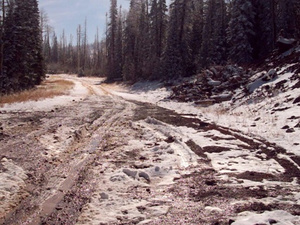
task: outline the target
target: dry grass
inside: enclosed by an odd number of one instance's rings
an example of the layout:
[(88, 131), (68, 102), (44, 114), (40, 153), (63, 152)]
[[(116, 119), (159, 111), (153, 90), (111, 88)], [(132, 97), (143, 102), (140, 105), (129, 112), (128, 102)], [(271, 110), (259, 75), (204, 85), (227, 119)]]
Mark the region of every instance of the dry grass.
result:
[(0, 96), (0, 107), (4, 104), (9, 103), (7, 104), (18, 102), (32, 101), (36, 101), (41, 99), (50, 98), (61, 95), (66, 94), (74, 85), (74, 83), (70, 81), (59, 79), (55, 80), (50, 78), (42, 83), (42, 84), (32, 89), (13, 94), (10, 95)]

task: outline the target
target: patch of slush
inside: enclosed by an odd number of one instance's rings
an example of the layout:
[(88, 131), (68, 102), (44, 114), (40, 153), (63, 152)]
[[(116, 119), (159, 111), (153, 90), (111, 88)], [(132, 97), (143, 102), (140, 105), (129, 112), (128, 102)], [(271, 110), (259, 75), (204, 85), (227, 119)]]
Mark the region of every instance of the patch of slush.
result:
[(1, 166), (0, 169), (0, 203), (1, 201), (0, 208), (0, 221), (5, 216), (8, 210), (12, 209), (18, 205), (18, 203), (22, 197), (26, 196), (26, 194), (24, 190), (23, 190), (25, 186), (25, 181), (27, 178), (27, 176), (24, 170), (20, 167), (14, 164), (13, 161), (5, 158), (3, 158), (0, 163), (1, 163), (3, 168), (1, 172)]
[(235, 221), (232, 225), (245, 225), (262, 224), (266, 224), (287, 225), (299, 225), (300, 223), (300, 218), (299, 216), (295, 216), (285, 211), (281, 210), (278, 210), (274, 211), (267, 211), (263, 213), (260, 214), (252, 212), (243, 212), (239, 214)]

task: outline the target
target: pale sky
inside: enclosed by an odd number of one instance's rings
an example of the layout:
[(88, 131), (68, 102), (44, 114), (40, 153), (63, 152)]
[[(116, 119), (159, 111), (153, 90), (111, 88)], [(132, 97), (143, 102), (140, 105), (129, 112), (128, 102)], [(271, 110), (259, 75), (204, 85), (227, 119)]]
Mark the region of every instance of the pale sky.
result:
[[(76, 30), (79, 24), (84, 25), (85, 18), (87, 18), (87, 28), (88, 38), (89, 42), (93, 42), (96, 34), (97, 26), (99, 27), (99, 32), (100, 38), (104, 37), (106, 22), (106, 18), (105, 14), (109, 11), (110, 5), (110, 0), (39, 0), (39, 4), (40, 10), (43, 9), (47, 13), (49, 21), (48, 23), (54, 28), (57, 35), (58, 39), (64, 29), (67, 37), (69, 41), (70, 34), (73, 34), (73, 42), (77, 41), (76, 40)], [(129, 5), (129, 0), (118, 0), (118, 5), (122, 5), (122, 9), (128, 9)]]

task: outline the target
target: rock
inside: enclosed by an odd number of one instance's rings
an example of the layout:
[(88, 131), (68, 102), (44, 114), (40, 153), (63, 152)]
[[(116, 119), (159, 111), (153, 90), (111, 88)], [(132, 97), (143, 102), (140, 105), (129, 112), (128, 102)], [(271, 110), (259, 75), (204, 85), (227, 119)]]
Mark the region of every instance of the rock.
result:
[(109, 198), (108, 194), (107, 194), (103, 192), (104, 193), (100, 193), (100, 195), (101, 199), (105, 200)]
[(170, 149), (167, 150), (167, 153), (170, 154), (174, 154), (174, 150), (170, 148)]
[(151, 165), (150, 164), (140, 163), (135, 163), (134, 166), (134, 168), (139, 169), (143, 169), (151, 167)]
[(155, 172), (159, 172), (160, 171), (160, 167), (156, 166), (155, 168)]
[(270, 224), (274, 224), (279, 223), (277, 221), (273, 219), (269, 219), (268, 221)]
[(216, 180), (206, 180), (205, 183), (206, 185), (211, 186), (215, 186), (217, 184)]
[(143, 156), (139, 156), (141, 157), (139, 159), (143, 161), (147, 160), (147, 157)]
[(234, 220), (230, 219), (228, 223), (230, 225), (235, 222)]
[(291, 128), (287, 125), (286, 125), (281, 128), (282, 129), (287, 129)]
[(210, 78), (208, 81), (208, 84), (212, 86), (219, 86), (221, 83), (221, 81), (216, 81)]
[(292, 133), (296, 131), (292, 128), (290, 128), (286, 130), (286, 133)]
[(114, 182), (121, 181), (125, 180), (125, 176), (121, 175), (114, 175), (116, 176), (112, 176), (110, 179), (110, 181)]
[(124, 170), (123, 168), (123, 173), (124, 173), (128, 176), (134, 179), (136, 178), (137, 172), (137, 171), (132, 170), (125, 168)]
[(145, 178), (144, 179), (148, 182), (152, 181), (150, 180), (150, 176), (145, 172), (139, 172), (139, 177)]
[(278, 47), (279, 53), (283, 53), (290, 49), (295, 45), (296, 41), (297, 40), (290, 38), (292, 39), (285, 38), (281, 36), (280, 35), (276, 43), (277, 47)]
[(296, 98), (293, 102), (293, 104), (296, 104), (300, 102), (300, 96)]
[(176, 139), (172, 136), (170, 136), (164, 141), (168, 143), (173, 143), (175, 140)]

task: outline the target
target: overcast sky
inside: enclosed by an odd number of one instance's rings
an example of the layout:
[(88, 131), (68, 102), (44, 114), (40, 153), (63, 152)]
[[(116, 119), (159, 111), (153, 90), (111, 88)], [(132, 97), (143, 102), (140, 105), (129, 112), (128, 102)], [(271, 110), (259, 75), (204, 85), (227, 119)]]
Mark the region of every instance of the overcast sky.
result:
[[(96, 33), (97, 27), (99, 27), (99, 31), (100, 37), (104, 37), (105, 27), (105, 23), (106, 19), (105, 14), (109, 11), (110, 5), (110, 0), (39, 0), (39, 4), (40, 10), (43, 9), (47, 13), (50, 25), (54, 28), (57, 35), (60, 36), (64, 28), (65, 32), (69, 40), (70, 33), (75, 37), (73, 39), (75, 43), (76, 39), (76, 30), (79, 24), (84, 24), (85, 18), (87, 18), (87, 24), (88, 38), (91, 43), (93, 41)], [(122, 5), (122, 9), (128, 9), (129, 5), (129, 0), (118, 0), (118, 5)]]

